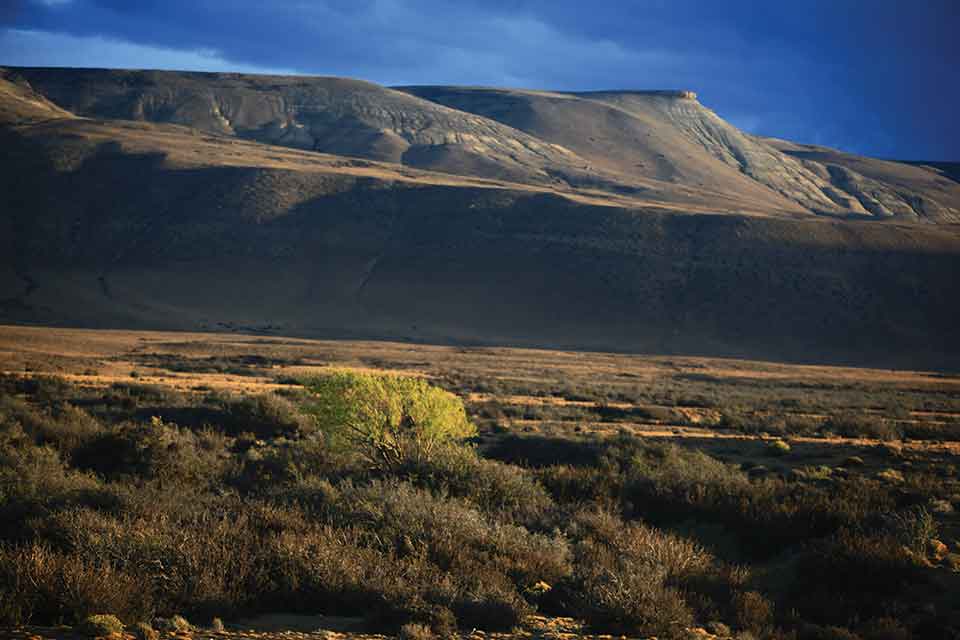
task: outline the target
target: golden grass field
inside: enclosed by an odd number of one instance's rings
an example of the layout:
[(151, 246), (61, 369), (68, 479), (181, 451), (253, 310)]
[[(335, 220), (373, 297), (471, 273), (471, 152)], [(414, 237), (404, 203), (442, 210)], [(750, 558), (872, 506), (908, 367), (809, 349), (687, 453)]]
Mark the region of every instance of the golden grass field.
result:
[[(338, 367), (425, 377), (457, 390), (470, 409), (495, 404), (521, 414), (505, 421), (511, 431), (559, 436), (587, 433), (613, 434), (627, 431), (648, 437), (747, 442), (766, 439), (765, 434), (746, 434), (721, 428), (725, 411), (735, 408), (770, 414), (769, 399), (796, 388), (809, 398), (818, 388), (830, 394), (821, 401), (777, 411), (784, 416), (823, 421), (831, 410), (857, 410), (882, 417), (896, 409), (898, 422), (947, 426), (960, 418), (960, 377), (934, 372), (809, 365), (743, 360), (489, 347), (440, 346), (399, 342), (294, 339), (236, 334), (72, 329), (5, 326), (0, 327), (0, 372), (32, 376), (56, 375), (82, 386), (99, 387), (132, 382), (197, 393), (213, 390), (242, 394), (265, 393), (287, 386), (290, 380)], [(791, 440), (802, 447), (871, 447), (881, 444), (874, 438), (791, 436)], [(905, 448), (960, 454), (960, 443), (952, 441), (909, 440), (895, 444)], [(609, 407), (626, 413), (641, 408), (657, 414), (643, 419), (595, 420), (590, 410)], [(915, 407), (907, 410), (889, 405), (900, 397), (911, 398)], [(210, 362), (233, 363), (236, 371), (211, 371)], [(735, 387), (744, 398), (725, 398), (724, 391)], [(558, 415), (538, 416), (534, 413), (557, 409)], [(928, 395), (938, 399), (939, 405), (924, 404)], [(888, 405), (870, 407), (871, 399)], [(847, 391), (857, 393), (853, 400), (844, 396)], [(703, 394), (718, 395), (705, 403)], [(669, 390), (659, 402), (649, 394), (661, 395)], [(574, 411), (572, 416), (561, 415), (565, 409)]]

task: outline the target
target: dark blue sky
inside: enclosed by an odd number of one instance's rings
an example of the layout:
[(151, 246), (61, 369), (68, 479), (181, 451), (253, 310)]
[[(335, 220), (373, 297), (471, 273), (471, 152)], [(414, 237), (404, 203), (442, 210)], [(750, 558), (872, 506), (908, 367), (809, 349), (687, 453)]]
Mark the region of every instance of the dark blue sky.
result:
[(279, 72), (359, 77), (384, 84), (475, 84), (570, 90), (630, 88), (688, 88), (699, 92), (702, 102), (747, 131), (827, 145), (879, 157), (960, 161), (960, 0), (274, 0), (0, 0), (0, 64)]

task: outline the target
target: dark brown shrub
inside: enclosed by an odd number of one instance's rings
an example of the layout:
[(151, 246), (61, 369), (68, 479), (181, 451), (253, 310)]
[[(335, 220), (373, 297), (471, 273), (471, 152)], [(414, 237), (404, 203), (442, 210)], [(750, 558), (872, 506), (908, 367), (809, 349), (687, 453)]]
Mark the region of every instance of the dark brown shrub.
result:
[(733, 601), (737, 625), (741, 628), (762, 635), (770, 630), (773, 620), (773, 605), (761, 593), (754, 591), (746, 591), (735, 595)]
[(126, 424), (102, 433), (74, 451), (73, 462), (78, 468), (94, 471), (110, 478), (129, 476), (190, 484), (207, 483), (218, 479), (225, 470), (225, 455), (226, 442), (222, 436), (209, 430), (194, 432), (155, 417), (148, 423)]
[(693, 617), (680, 592), (666, 584), (666, 572), (655, 567), (639, 565), (634, 561), (616, 557), (610, 550), (586, 543), (577, 546), (575, 585), (569, 592), (574, 613), (585, 618), (594, 628), (623, 633), (640, 633), (666, 637), (679, 637), (683, 629), (691, 625)]
[(432, 629), (428, 626), (416, 623), (407, 623), (401, 627), (398, 636), (398, 640), (433, 640), (434, 636)]
[(47, 409), (39, 409), (18, 398), (0, 395), (0, 423), (18, 423), (37, 444), (54, 446), (65, 457), (78, 447), (100, 434), (104, 428), (97, 420), (84, 411), (70, 404), (62, 403)]
[(77, 623), (89, 616), (108, 609), (128, 622), (151, 617), (153, 604), (149, 593), (144, 593), (142, 586), (135, 576), (115, 569), (107, 564), (58, 553), (40, 545), (33, 544), (28, 546), (0, 548), (0, 603), (0, 612), (3, 616), (2, 624), (13, 625), (24, 624), (36, 619), (42, 622), (55, 622)]
[(823, 426), (824, 429), (845, 437), (856, 438), (865, 438), (883, 440), (899, 440), (903, 435), (895, 423), (878, 415), (852, 412), (838, 412), (830, 415)]
[(806, 623), (801, 626), (798, 634), (799, 640), (862, 640), (859, 636), (846, 628), (837, 626), (823, 626)]
[(264, 394), (259, 396), (245, 397), (229, 401), (225, 408), (225, 416), (221, 426), (232, 434), (247, 432), (255, 434), (258, 438), (297, 437), (316, 431), (314, 420), (297, 409), (296, 405), (289, 400), (276, 394)]
[(803, 617), (812, 622), (828, 625), (843, 625), (855, 617), (874, 618), (893, 615), (898, 609), (898, 600), (911, 588), (924, 583), (924, 570), (915, 555), (905, 548), (897, 538), (888, 534), (870, 535), (844, 529), (837, 536), (814, 545), (798, 565), (797, 578), (791, 589), (791, 600)]
[(693, 620), (693, 615), (679, 588), (692, 575), (705, 571), (712, 564), (712, 558), (694, 543), (638, 523), (626, 523), (609, 513), (588, 510), (575, 514), (570, 525), (570, 535), (579, 541), (575, 547), (574, 574), (560, 588), (560, 597), (566, 599), (570, 612), (587, 620), (592, 626), (613, 631), (650, 634), (660, 637), (677, 637)]
[(324, 505), (325, 517), (332, 524), (356, 528), (367, 533), (371, 542), (386, 552), (425, 557), (445, 571), (457, 574), (469, 575), (481, 569), (499, 571), (524, 588), (542, 580), (552, 584), (569, 573), (569, 552), (565, 539), (531, 533), (523, 527), (496, 522), (465, 501), (450, 498), (444, 499), (405, 483), (377, 481), (368, 486), (358, 487), (348, 483), (339, 488), (337, 496), (327, 496), (332, 502)]
[(527, 525), (537, 522), (554, 506), (549, 494), (530, 472), (518, 467), (491, 460), (480, 458), (472, 448), (459, 445), (450, 445), (437, 450), (430, 461), (409, 461), (398, 470), (399, 475), (422, 487), (429, 488), (432, 492), (467, 499), (482, 511), (504, 521)]
[(879, 618), (867, 621), (861, 624), (857, 627), (857, 631), (863, 640), (911, 640), (912, 636), (911, 632), (900, 622), (893, 618), (885, 617), (887, 618)]

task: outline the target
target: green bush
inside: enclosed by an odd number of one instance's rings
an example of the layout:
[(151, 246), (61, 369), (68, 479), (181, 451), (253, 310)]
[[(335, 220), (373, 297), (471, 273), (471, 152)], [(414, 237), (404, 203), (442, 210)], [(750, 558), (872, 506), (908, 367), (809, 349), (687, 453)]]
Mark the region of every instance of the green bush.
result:
[(304, 385), (313, 394), (308, 409), (316, 418), (319, 426), (335, 445), (345, 445), (363, 456), (374, 466), (387, 469), (396, 468), (408, 460), (418, 461), (427, 460), (442, 446), (471, 437), (477, 432), (467, 418), (462, 402), (454, 395), (417, 378), (338, 371), (327, 375), (305, 380)]

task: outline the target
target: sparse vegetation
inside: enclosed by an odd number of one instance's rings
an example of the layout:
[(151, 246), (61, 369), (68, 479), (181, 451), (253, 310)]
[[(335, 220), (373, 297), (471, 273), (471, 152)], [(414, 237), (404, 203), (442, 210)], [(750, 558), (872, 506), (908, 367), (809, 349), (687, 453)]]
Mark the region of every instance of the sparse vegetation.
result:
[[(511, 629), (533, 612), (576, 617), (595, 632), (682, 637), (695, 625), (743, 638), (918, 637), (949, 633), (951, 610), (939, 594), (958, 564), (953, 519), (960, 483), (948, 459), (914, 448), (848, 420), (844, 429), (869, 443), (824, 457), (826, 439), (844, 413), (836, 407), (803, 425), (806, 442), (770, 409), (746, 405), (726, 412), (717, 432), (745, 434), (745, 439), (643, 438), (625, 428), (644, 420), (658, 428), (689, 416), (689, 405), (640, 410), (633, 402), (652, 391), (627, 378), (634, 391), (591, 389), (574, 377), (527, 411), (510, 404), (522, 390), (493, 380), (481, 400), (466, 402), (420, 378), (336, 372), (330, 377), (296, 377), (283, 389), (240, 394), (204, 389), (176, 390), (153, 381), (119, 382), (107, 387), (76, 386), (56, 377), (0, 376), (0, 624), (83, 622), (89, 615), (114, 614), (135, 637), (152, 640), (148, 620), (160, 629), (273, 610), (355, 616), (406, 638), (446, 637), (456, 629)], [(612, 433), (591, 433), (590, 422), (613, 425)]]

